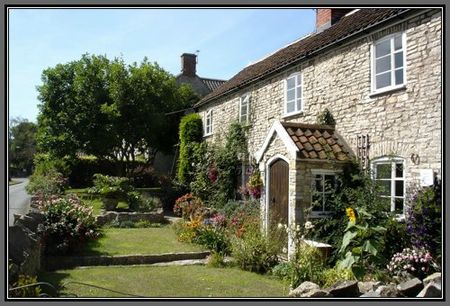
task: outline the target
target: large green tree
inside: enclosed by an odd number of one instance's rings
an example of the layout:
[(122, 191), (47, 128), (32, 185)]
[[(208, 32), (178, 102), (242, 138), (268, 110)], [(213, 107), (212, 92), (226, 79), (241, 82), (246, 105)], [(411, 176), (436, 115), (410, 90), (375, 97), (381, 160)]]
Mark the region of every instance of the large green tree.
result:
[(33, 160), (36, 149), (36, 134), (37, 128), (36, 124), (25, 119), (19, 118), (10, 119), (9, 132), (9, 160), (10, 170), (15, 169), (21, 172), (25, 171), (26, 174), (30, 174), (33, 166)]
[(189, 87), (176, 85), (175, 78), (155, 63), (150, 63), (146, 58), (140, 63), (126, 65), (121, 57), (110, 60), (104, 56), (86, 55), (79, 60), (46, 69), (42, 75), (42, 85), (38, 87), (40, 103), (40, 113), (38, 119), (38, 143), (41, 151), (50, 153), (58, 157), (75, 156), (79, 153), (89, 154), (97, 157), (131, 161), (139, 154), (151, 163), (157, 151), (169, 152), (176, 142), (177, 122), (164, 114), (187, 108), (197, 97)]

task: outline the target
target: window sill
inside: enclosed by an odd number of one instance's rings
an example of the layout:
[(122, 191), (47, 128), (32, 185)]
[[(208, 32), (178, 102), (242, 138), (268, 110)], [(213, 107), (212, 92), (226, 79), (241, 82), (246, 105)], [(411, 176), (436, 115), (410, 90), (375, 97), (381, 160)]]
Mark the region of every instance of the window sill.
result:
[(203, 138), (208, 138), (214, 135), (212, 134), (214, 133), (209, 133), (211, 134), (207, 134), (203, 135)]
[(403, 85), (399, 85), (390, 87), (383, 88), (376, 91), (372, 91), (369, 95), (370, 98), (380, 95), (388, 93), (402, 90), (406, 89), (406, 84), (401, 84)]
[(281, 118), (283, 119), (298, 115), (303, 114), (303, 110), (298, 111), (294, 112), (293, 112), (282, 115)]

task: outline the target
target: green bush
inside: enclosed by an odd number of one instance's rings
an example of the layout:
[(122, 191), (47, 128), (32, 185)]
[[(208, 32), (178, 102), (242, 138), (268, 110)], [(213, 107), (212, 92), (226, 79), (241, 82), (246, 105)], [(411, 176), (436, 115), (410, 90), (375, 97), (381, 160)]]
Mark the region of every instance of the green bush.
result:
[(283, 246), (279, 239), (277, 239), (275, 233), (266, 234), (262, 232), (258, 224), (247, 224), (245, 230), (240, 237), (231, 236), (232, 255), (236, 263), (241, 269), (253, 272), (264, 273), (271, 270), (271, 268), (278, 264), (279, 261), (278, 256)]
[(325, 108), (323, 111), (318, 114), (317, 118), (317, 122), (318, 124), (327, 125), (335, 125), (336, 123), (334, 118), (332, 114), (328, 108)]
[(203, 226), (198, 229), (196, 238), (193, 241), (198, 244), (202, 245), (214, 252), (219, 254), (226, 255), (230, 253), (230, 242), (224, 230), (213, 226)]
[[(41, 291), (42, 293), (40, 286), (39, 285), (35, 286), (26, 287), (9, 291), (9, 297), (22, 297), (20, 298), (27, 297), (40, 297)], [(38, 282), (36, 276), (23, 275), (19, 275), (17, 282), (16, 282), (11, 286), (14, 288), (34, 284)]]
[(354, 280), (355, 278), (351, 270), (352, 269), (345, 269), (329, 268), (331, 269), (327, 269), (322, 272), (321, 280), (318, 284), (322, 286), (323, 287), (329, 287), (333, 285), (337, 282), (343, 280)]
[(30, 183), (25, 187), (29, 194), (40, 195), (46, 197), (53, 195), (58, 195), (63, 193), (67, 185), (67, 180), (63, 176), (63, 175), (55, 170), (49, 170), (44, 173), (40, 174), (37, 172), (33, 174), (30, 178)]
[(291, 262), (284, 262), (278, 264), (272, 268), (272, 274), (276, 277), (281, 280), (290, 282), (292, 276), (294, 271), (294, 268)]
[(202, 121), (200, 115), (193, 113), (195, 114), (189, 114), (183, 117), (180, 122), (179, 128), (180, 146), (180, 150), (178, 163), (177, 178), (179, 182), (185, 185), (192, 181), (193, 172), (193, 168), (192, 164), (196, 162), (193, 158), (193, 152), (202, 140), (203, 132), (203, 128)]
[(220, 253), (213, 251), (207, 258), (207, 266), (209, 267), (218, 268), (222, 268), (226, 266), (224, 259), (224, 255), (221, 253)]
[(292, 288), (297, 288), (303, 281), (308, 281), (316, 283), (320, 283), (322, 279), (322, 274), (326, 267), (322, 254), (318, 250), (317, 248), (308, 245), (304, 243), (297, 245), (296, 251), (290, 262), (292, 266), (292, 273), (290, 279), (290, 283)]
[(86, 241), (98, 238), (99, 234), (96, 223), (95, 218), (92, 213), (92, 208), (85, 205), (79, 198), (74, 195), (62, 197), (55, 196), (45, 200), (41, 203), (39, 203), (44, 215), (44, 221), (38, 227), (38, 232), (42, 239), (45, 248), (44, 250), (46, 254), (65, 255), (80, 248)]

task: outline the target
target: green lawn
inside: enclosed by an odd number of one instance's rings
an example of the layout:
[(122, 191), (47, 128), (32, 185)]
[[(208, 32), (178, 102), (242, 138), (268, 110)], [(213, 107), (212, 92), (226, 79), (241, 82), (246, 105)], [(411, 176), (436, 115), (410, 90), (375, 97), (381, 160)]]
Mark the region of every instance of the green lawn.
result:
[(179, 242), (173, 230), (168, 224), (159, 228), (105, 228), (103, 231), (104, 235), (96, 241), (89, 242), (83, 251), (83, 254), (88, 255), (102, 254), (109, 255), (149, 254), (158, 254), (174, 252), (185, 252), (204, 251), (205, 249), (198, 245)]
[[(286, 297), (289, 291), (288, 286), (278, 280), (254, 273), (243, 271), (236, 268), (211, 268), (204, 266), (168, 266), (164, 267), (150, 266), (113, 266), (109, 267), (98, 267), (80, 268), (42, 273), (38, 280), (58, 284), (73, 281), (81, 282), (95, 285), (110, 289), (146, 297), (280, 297)], [(115, 293), (95, 288), (69, 283), (61, 293), (79, 297), (127, 297), (127, 295)]]

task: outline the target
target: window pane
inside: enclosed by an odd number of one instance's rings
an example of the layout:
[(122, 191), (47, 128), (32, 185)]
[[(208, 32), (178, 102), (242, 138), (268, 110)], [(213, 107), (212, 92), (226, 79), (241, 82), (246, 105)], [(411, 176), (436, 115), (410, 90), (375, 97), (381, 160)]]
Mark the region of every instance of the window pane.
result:
[(394, 59), (395, 64), (395, 68), (398, 68), (403, 67), (403, 52), (397, 52), (399, 53), (395, 53), (394, 58), (395, 56), (395, 61)]
[(290, 77), (292, 78), (287, 79), (287, 89), (290, 89), (295, 87), (295, 77)]
[(325, 191), (333, 191), (335, 188), (335, 176), (333, 175), (325, 175)]
[(388, 73), (381, 74), (377, 76), (376, 77), (376, 87), (377, 89), (392, 85), (391, 84), (391, 74), (390, 72), (386, 72)]
[(302, 87), (297, 87), (297, 98), (301, 98), (302, 96)]
[(379, 186), (380, 190), (380, 195), (385, 196), (391, 196), (391, 181), (389, 180), (385, 181), (377, 181), (377, 185)]
[(382, 179), (391, 178), (391, 171), (392, 167), (390, 163), (388, 164), (377, 164), (376, 167), (376, 179)]
[(395, 50), (398, 50), (402, 48), (402, 37), (400, 34), (398, 37), (397, 35), (394, 39), (394, 46)]
[(381, 42), (376, 44), (375, 48), (376, 54), (376, 58), (377, 58), (390, 53), (390, 40), (385, 40)]
[(391, 69), (391, 57), (389, 56), (387, 56), (376, 60), (376, 74), (387, 71)]
[(400, 199), (396, 198), (395, 200), (394, 198), (395, 204), (395, 212), (400, 213), (402, 214), (403, 212), (404, 203), (404, 199)]
[(323, 191), (323, 182), (321, 178), (319, 179), (315, 179), (315, 181), (314, 190), (319, 192), (322, 193)]
[(293, 90), (288, 90), (287, 93), (287, 101), (291, 101), (295, 99), (295, 89), (291, 89)]
[(401, 69), (395, 70), (395, 77), (396, 81), (395, 83), (396, 85), (403, 84), (403, 68), (399, 68)]
[(295, 102), (290, 102), (292, 103), (287, 103), (287, 113), (294, 112), (295, 110)]
[(302, 109), (301, 104), (301, 102), (302, 104), (301, 99), (297, 99), (297, 111), (300, 111)]
[(396, 163), (395, 168), (396, 166), (396, 177), (403, 177), (403, 164), (401, 163)]
[(402, 181), (395, 181), (395, 196), (397, 196), (402, 197), (403, 195), (403, 191), (404, 185), (403, 187), (404, 182)]

